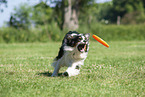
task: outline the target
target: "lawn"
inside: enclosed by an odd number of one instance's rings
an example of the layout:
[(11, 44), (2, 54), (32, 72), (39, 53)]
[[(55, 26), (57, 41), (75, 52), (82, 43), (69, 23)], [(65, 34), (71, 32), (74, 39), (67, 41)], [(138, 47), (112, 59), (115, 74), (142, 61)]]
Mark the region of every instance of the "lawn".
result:
[[(87, 58), (85, 61), (85, 65), (81, 67), (81, 71), (80, 75), (73, 77), (61, 77), (63, 76), (55, 77), (50, 77), (53, 71), (53, 69), (51, 66), (54, 57), (57, 55), (61, 42), (36, 43), (27, 43), (5, 44), (0, 44), (0, 97), (65, 97), (99, 97), (97, 96), (106, 97), (133, 97), (137, 96), (141, 97), (145, 97), (145, 41), (132, 41), (108, 42), (111, 48), (107, 48), (95, 41), (90, 41), (90, 50)], [(62, 68), (60, 71), (60, 74), (64, 72), (66, 68)]]

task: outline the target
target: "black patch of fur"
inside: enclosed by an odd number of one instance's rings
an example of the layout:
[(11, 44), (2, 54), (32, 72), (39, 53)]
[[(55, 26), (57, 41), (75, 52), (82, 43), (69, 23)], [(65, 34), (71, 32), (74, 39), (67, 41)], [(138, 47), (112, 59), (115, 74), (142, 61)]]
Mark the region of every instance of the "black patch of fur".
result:
[(70, 35), (74, 33), (76, 34), (80, 34), (78, 32), (74, 31), (69, 31), (65, 36), (62, 42), (62, 47), (61, 45), (57, 58), (56, 56), (56, 60), (60, 59), (63, 55), (64, 53), (64, 47), (65, 45), (73, 47), (74, 46), (76, 42), (74, 44), (71, 42), (76, 41), (76, 39), (72, 39), (74, 40), (69, 42), (67, 38), (69, 34)]
[(76, 36), (71, 37), (72, 34), (77, 34), (78, 35), (79, 33), (75, 31), (69, 31), (65, 36), (64, 41), (63, 39), (63, 44), (64, 44), (68, 46), (74, 47), (78, 41), (78, 36)]
[(57, 55), (56, 60), (60, 59), (63, 55), (64, 53), (63, 47), (62, 45), (59, 51), (58, 56)]

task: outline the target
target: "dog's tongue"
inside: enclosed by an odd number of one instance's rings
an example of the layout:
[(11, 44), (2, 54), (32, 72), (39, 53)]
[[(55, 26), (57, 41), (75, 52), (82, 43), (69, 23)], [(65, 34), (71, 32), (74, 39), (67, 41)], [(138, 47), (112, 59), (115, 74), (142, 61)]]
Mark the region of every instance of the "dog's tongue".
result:
[(86, 44), (83, 48), (82, 47), (80, 51), (82, 52), (86, 50)]
[(86, 44), (84, 47), (84, 51), (86, 51)]
[(83, 48), (79, 51), (83, 52), (84, 50), (84, 48)]

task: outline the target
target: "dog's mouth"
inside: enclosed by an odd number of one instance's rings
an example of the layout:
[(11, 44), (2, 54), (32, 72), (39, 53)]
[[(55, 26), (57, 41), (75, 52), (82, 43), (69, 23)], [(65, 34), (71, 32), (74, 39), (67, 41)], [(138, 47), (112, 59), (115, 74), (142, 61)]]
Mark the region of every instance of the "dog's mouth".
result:
[(80, 44), (77, 46), (78, 50), (78, 51), (83, 52), (87, 50), (87, 44)]

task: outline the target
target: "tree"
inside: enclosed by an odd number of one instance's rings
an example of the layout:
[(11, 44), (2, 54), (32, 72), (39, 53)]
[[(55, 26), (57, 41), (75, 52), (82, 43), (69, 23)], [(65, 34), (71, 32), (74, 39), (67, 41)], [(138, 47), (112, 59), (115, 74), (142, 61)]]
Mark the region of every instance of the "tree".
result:
[(33, 7), (32, 16), (32, 20), (36, 28), (37, 27), (41, 27), (41, 29), (43, 29), (48, 35), (49, 39), (51, 39), (50, 30), (48, 27), (48, 25), (52, 24), (52, 23), (54, 19), (53, 13), (53, 9), (48, 6), (47, 4), (47, 0), (44, 2), (42, 1)]
[(143, 0), (119, 0), (121, 1), (117, 0), (113, 0), (113, 3), (114, 7), (113, 7), (115, 12), (118, 14), (115, 14), (122, 17), (122, 23), (128, 24), (131, 23), (135, 24), (141, 22), (143, 22), (141, 21), (145, 18), (144, 15), (144, 5)]
[(20, 5), (20, 7), (13, 9), (15, 10), (14, 14), (13, 12), (10, 18), (9, 23), (8, 23), (10, 27), (13, 27), (19, 29), (29, 29), (31, 26), (31, 7), (26, 4), (22, 4), (24, 5)]
[[(120, 16), (118, 17), (125, 18), (122, 20), (128, 22), (126, 23), (131, 23), (132, 20), (136, 20), (134, 21), (138, 20), (137, 18), (141, 16), (141, 21), (144, 17), (145, 9), (144, 5), (145, 7), (145, 1), (143, 0), (113, 0), (112, 2), (112, 6), (108, 7), (108, 11), (106, 12), (107, 14), (102, 17), (106, 19), (107, 19), (113, 22), (113, 23), (117, 21), (117, 17)], [(129, 20), (130, 21), (124, 19), (128, 19), (127, 18), (128, 17)], [(129, 19), (129, 18), (133, 18), (131, 19)]]
[(58, 22), (58, 25), (59, 23), (61, 29), (68, 28), (66, 29), (71, 29), (73, 30), (78, 28), (79, 26), (79, 20), (78, 22), (80, 12), (82, 11), (86, 12), (84, 11), (88, 11), (84, 9), (88, 8), (94, 1), (95, 0), (54, 0), (53, 2), (57, 3), (56, 4), (55, 8), (56, 18)]
[(0, 11), (3, 12), (3, 8), (1, 8), (2, 4), (3, 4), (7, 7), (6, 3), (7, 5), (7, 0), (0, 0)]
[(52, 8), (49, 7), (46, 3), (47, 2), (43, 2), (43, 1), (39, 3), (33, 7), (32, 16), (32, 20), (33, 20), (35, 25), (37, 26), (38, 25), (44, 25), (52, 22), (53, 20), (53, 16), (52, 15), (53, 11)]

